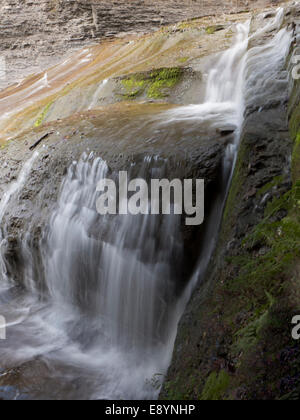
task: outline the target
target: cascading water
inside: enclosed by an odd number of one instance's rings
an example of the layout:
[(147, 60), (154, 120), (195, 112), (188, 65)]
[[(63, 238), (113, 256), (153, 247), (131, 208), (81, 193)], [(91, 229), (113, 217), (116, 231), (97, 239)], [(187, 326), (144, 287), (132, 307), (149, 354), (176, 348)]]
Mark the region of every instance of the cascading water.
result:
[(108, 79), (105, 79), (105, 80), (101, 82), (98, 88), (94, 94), (92, 100), (92, 101), (88, 109), (90, 110), (92, 109), (96, 106), (99, 99), (100, 94), (107, 84), (108, 83)]
[[(19, 297), (1, 308), (2, 314), (8, 317), (12, 311), (22, 317), (10, 328), (6, 342), (1, 344), (0, 354), (7, 366), (32, 360), (42, 360), (47, 367), (47, 380), (43, 391), (32, 397), (55, 397), (55, 391), (66, 398), (137, 399), (156, 398), (159, 392), (161, 375), (165, 373), (170, 361), (178, 323), (195, 284), (204, 274), (215, 246), (223, 209), (235, 161), (243, 121), (244, 105), (244, 71), (253, 67), (253, 60), (259, 61), (263, 55), (267, 57), (267, 66), (278, 59), (277, 46), (279, 41), (281, 60), (288, 50), (291, 36), (284, 28), (265, 46), (248, 50), (250, 22), (237, 25), (237, 38), (233, 47), (219, 56), (214, 67), (208, 72), (206, 93), (204, 103), (168, 111), (159, 116), (157, 125), (167, 125), (172, 121), (194, 120), (197, 125), (213, 129), (230, 127), (235, 132), (233, 142), (228, 146), (224, 161), (223, 190), (216, 199), (207, 221), (203, 241), (205, 245), (194, 274), (184, 292), (176, 287), (181, 275), (183, 242), (179, 216), (99, 216), (96, 211), (97, 182), (108, 175), (115, 177), (103, 160), (92, 155), (84, 155), (80, 161), (71, 164), (62, 186), (58, 203), (40, 241), (41, 267), (38, 280), (34, 278), (30, 248), (23, 246), (28, 263), (24, 284), (28, 287)], [(167, 163), (160, 158), (148, 157), (140, 166), (133, 162), (129, 172), (147, 179), (167, 177)], [(22, 170), (17, 184), (0, 205), (1, 221), (10, 196), (19, 190), (33, 162), (34, 157)], [(280, 26), (282, 10), (277, 15), (265, 31), (270, 31)], [(5, 259), (1, 259), (1, 283), (5, 278)]]
[[(171, 266), (171, 260), (179, 259), (182, 252), (182, 239), (179, 231), (180, 219), (177, 215), (162, 219), (150, 216), (98, 216), (95, 206), (97, 194), (95, 187), (98, 181), (107, 177), (108, 168), (105, 162), (91, 154), (88, 158), (86, 154), (78, 163), (74, 163), (70, 168), (62, 189), (59, 205), (51, 220), (44, 255), (44, 262), (46, 283), (53, 301), (57, 306), (68, 305), (95, 318), (102, 337), (102, 344), (123, 348), (129, 351), (142, 351), (144, 359), (156, 344), (164, 339), (163, 332), (169, 330), (170, 304), (174, 296), (175, 271)], [(160, 160), (149, 158), (144, 161), (140, 174), (144, 178), (162, 175), (162, 169), (157, 164)]]
[[(81, 389), (77, 398), (149, 398), (157, 392), (151, 383), (154, 374), (163, 372), (168, 362), (169, 352), (165, 350), (175, 329), (174, 316), (176, 309), (176, 281), (179, 275), (176, 269), (182, 256), (183, 241), (180, 230), (180, 217), (175, 215), (165, 218), (146, 216), (99, 216), (95, 206), (97, 195), (96, 186), (98, 181), (106, 177), (109, 169), (103, 160), (90, 154), (71, 165), (62, 187), (58, 206), (41, 241), (43, 269), (48, 304), (44, 307), (39, 302), (40, 288), (32, 289), (29, 300), (26, 295), (21, 305), (34, 311), (27, 320), (16, 326), (2, 353), (8, 361), (10, 338), (17, 348), (13, 355), (23, 361), (43, 354), (48, 362), (64, 364), (64, 375), (67, 367), (85, 383), (86, 390)], [(138, 172), (144, 178), (164, 178), (165, 162), (162, 158), (145, 158)], [(21, 330), (26, 331), (26, 336), (32, 336), (30, 345), (26, 344)], [(89, 389), (88, 383), (92, 377), (94, 381)], [(33, 307), (32, 299), (35, 294), (36, 301)], [(134, 163), (130, 171), (136, 171)]]
[[(233, 47), (222, 53), (216, 63), (215, 67), (210, 68), (207, 78), (205, 97), (203, 104), (183, 107), (169, 112), (170, 120), (197, 120), (200, 124), (204, 124), (213, 129), (217, 129), (224, 127), (234, 130), (234, 142), (228, 146), (224, 162), (224, 168), (225, 172), (234, 168), (234, 164), (243, 121), (244, 107), (244, 77), (247, 54), (246, 55), (249, 39), (250, 21), (237, 25), (237, 30), (236, 41)], [(226, 172), (224, 177), (226, 180)]]

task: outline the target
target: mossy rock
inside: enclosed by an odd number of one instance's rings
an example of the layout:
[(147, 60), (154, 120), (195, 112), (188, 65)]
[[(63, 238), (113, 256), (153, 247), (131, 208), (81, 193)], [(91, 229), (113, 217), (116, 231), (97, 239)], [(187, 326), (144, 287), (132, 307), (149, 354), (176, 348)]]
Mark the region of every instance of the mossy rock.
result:
[(185, 70), (181, 68), (162, 68), (164, 69), (159, 69), (148, 72), (134, 74), (121, 79), (121, 83), (125, 93), (121, 94), (122, 98), (129, 100), (132, 100), (145, 95), (150, 99), (162, 99), (168, 96), (171, 89), (175, 87), (182, 79)]
[(299, 131), (295, 140), (295, 144), (294, 149), (292, 155), (292, 168), (293, 178), (296, 183), (300, 178), (300, 131)]
[(226, 371), (222, 370), (218, 373), (213, 371), (209, 376), (206, 382), (200, 399), (206, 401), (210, 400), (211, 401), (216, 401), (224, 399), (224, 395), (228, 387), (230, 382), (230, 376)]
[(215, 33), (224, 29), (226, 28), (222, 25), (216, 25), (214, 26), (208, 26), (205, 30), (207, 34), (211, 35)]

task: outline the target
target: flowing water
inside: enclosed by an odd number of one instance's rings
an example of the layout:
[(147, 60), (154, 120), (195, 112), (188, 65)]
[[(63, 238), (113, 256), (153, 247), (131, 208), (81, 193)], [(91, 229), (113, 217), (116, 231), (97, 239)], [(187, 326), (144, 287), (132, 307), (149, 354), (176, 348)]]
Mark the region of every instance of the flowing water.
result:
[(104, 88), (107, 83), (108, 83), (108, 79), (105, 79), (99, 86), (97, 90), (96, 90), (94, 95), (92, 99), (92, 101), (88, 109), (90, 110), (97, 106), (98, 100), (101, 92)]
[[(0, 293), (2, 303), (1, 312), (9, 320), (7, 340), (1, 343), (0, 356), (7, 367), (34, 360), (39, 366), (39, 376), (45, 380), (29, 396), (36, 398), (63, 398), (138, 399), (157, 398), (163, 376), (170, 362), (178, 323), (195, 284), (202, 280), (216, 243), (223, 208), (236, 158), (245, 107), (244, 102), (245, 72), (252, 71), (257, 75), (264, 67), (253, 68), (253, 61), (258, 62), (264, 56), (264, 66), (276, 65), (285, 58), (292, 36), (283, 28), (267, 44), (248, 50), (250, 22), (237, 25), (237, 35), (233, 47), (216, 57), (215, 64), (208, 72), (205, 99), (202, 104), (178, 108), (162, 113), (157, 119), (157, 127), (179, 121), (183, 124), (191, 120), (200, 127), (220, 128), (234, 130), (234, 139), (227, 149), (224, 159), (223, 188), (206, 220), (206, 229), (202, 240), (205, 245), (201, 251), (196, 269), (184, 290), (179, 286), (182, 273), (183, 241), (180, 218), (176, 216), (99, 216), (96, 211), (96, 185), (100, 179), (117, 175), (108, 168), (106, 161), (87, 153), (77, 162), (72, 163), (62, 184), (59, 199), (48, 225), (44, 229), (40, 243), (41, 262), (39, 270), (34, 269), (35, 260), (29, 243), (24, 243), (23, 254), (27, 262), (24, 277), (25, 290), (9, 297)], [(160, 178), (168, 177), (168, 162), (157, 156), (148, 156), (140, 165), (133, 161), (129, 171), (131, 177)], [(11, 186), (0, 205), (1, 221), (12, 195), (18, 192), (28, 176), (37, 156), (35, 154), (25, 165), (16, 183)], [(2, 290), (7, 290), (7, 282), (14, 286), (14, 278), (7, 279), (4, 258), (0, 266)], [(282, 14), (280, 9), (266, 31), (279, 27)], [(5, 242), (5, 228), (1, 239)]]

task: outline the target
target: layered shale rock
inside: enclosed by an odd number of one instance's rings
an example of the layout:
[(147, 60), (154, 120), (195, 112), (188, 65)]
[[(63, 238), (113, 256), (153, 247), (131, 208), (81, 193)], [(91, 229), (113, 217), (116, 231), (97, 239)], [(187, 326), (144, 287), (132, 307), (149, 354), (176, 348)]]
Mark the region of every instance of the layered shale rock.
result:
[(0, 89), (16, 81), (20, 80), (25, 76), (39, 71), (55, 64), (71, 52), (93, 42), (98, 42), (105, 37), (121, 36), (125, 33), (145, 33), (164, 25), (200, 16), (211, 15), (219, 15), (225, 12), (235, 12), (268, 4), (268, 0), (250, 1), (246, 0), (232, 1), (186, 0), (182, 1), (170, 0), (120, 0), (116, 1), (84, 0), (25, 0), (21, 2), (17, 0), (0, 0), (0, 7), (1, 20), (0, 25), (1, 40), (0, 47), (0, 56), (5, 57), (7, 69), (6, 77), (0, 77)]

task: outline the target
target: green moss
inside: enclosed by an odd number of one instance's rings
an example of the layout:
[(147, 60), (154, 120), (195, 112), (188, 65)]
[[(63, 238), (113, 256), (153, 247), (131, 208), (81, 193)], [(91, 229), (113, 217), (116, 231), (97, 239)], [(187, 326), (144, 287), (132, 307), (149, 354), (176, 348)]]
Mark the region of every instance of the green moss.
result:
[[(269, 202), (265, 210), (265, 216), (262, 221), (244, 241), (243, 245), (245, 252), (240, 256), (231, 259), (240, 266), (240, 274), (230, 282), (232, 290), (246, 290), (249, 295), (249, 288), (254, 296), (261, 296), (265, 290), (276, 295), (279, 291), (281, 286), (279, 279), (285, 275), (294, 266), (294, 262), (300, 257), (299, 239), (300, 235), (300, 182), (299, 178), (300, 174), (300, 134), (298, 134), (295, 141), (293, 153), (292, 164), (293, 185), (290, 191), (275, 199)], [(275, 178), (269, 183), (264, 186), (257, 194), (262, 195), (264, 194), (275, 186), (279, 186), (283, 181), (283, 177), (280, 176)], [(284, 210), (288, 216), (278, 221), (276, 216)], [(261, 254), (254, 250), (265, 249)]]
[[(269, 372), (269, 376), (267, 388), (272, 395), (278, 395), (278, 380), (285, 375), (284, 370), (274, 368), (274, 376), (270, 375), (271, 366), (278, 366), (278, 355), (290, 342), (290, 337), (287, 326), (291, 318), (290, 306), (291, 302), (287, 296), (296, 294), (290, 289), (297, 284), (295, 270), (300, 260), (300, 249), (299, 245), (300, 231), (300, 155), (299, 150), (300, 136), (297, 135), (294, 143), (292, 172), (293, 178), (293, 185), (287, 193), (278, 196), (268, 203), (263, 219), (243, 241), (240, 255), (228, 258), (228, 264), (225, 269), (225, 281), (214, 290), (224, 324), (230, 329), (233, 340), (230, 350), (231, 357), (237, 360), (237, 372), (231, 384), (234, 390), (242, 385), (252, 390), (262, 381), (265, 383), (265, 378), (248, 377), (247, 372), (251, 366), (260, 368), (255, 371), (257, 375), (263, 375)], [(231, 227), (235, 219), (234, 208), (234, 202), (239, 198), (242, 191), (245, 171), (244, 160), (248, 153), (246, 149), (241, 149), (229, 198), (232, 201), (227, 204), (227, 211), (225, 215)], [(257, 193), (258, 198), (275, 187), (280, 187), (286, 180), (280, 175), (261, 188)], [(261, 351), (269, 345), (268, 350), (263, 359), (261, 359)], [(241, 320), (237, 324), (237, 315)]]
[(260, 338), (261, 332), (264, 327), (267, 323), (269, 316), (269, 311), (275, 303), (275, 299), (271, 295), (266, 292), (266, 295), (268, 299), (268, 306), (266, 310), (262, 309), (258, 309), (255, 314), (253, 320), (244, 327), (238, 331), (235, 335), (236, 342), (234, 343), (233, 347), (236, 353), (246, 352), (256, 345)]
[(151, 77), (151, 83), (148, 89), (147, 94), (149, 98), (156, 99), (162, 98), (166, 96), (166, 91), (176, 86), (179, 82), (181, 78), (182, 74), (182, 70), (177, 68), (170, 68), (152, 72)]
[(212, 372), (209, 376), (204, 387), (200, 400), (211, 401), (222, 400), (225, 393), (229, 385), (230, 381), (230, 377), (226, 371), (222, 370), (217, 374), (216, 372)]
[(300, 179), (300, 137), (300, 131), (299, 131), (295, 140), (295, 144), (294, 149), (292, 156), (292, 167), (293, 179), (295, 182), (299, 179)]
[(299, 132), (300, 128), (300, 102), (295, 108), (292, 115), (290, 119), (289, 128), (290, 126), (290, 132), (293, 140), (295, 140)]
[(128, 99), (133, 99), (142, 94), (143, 94), (144, 90), (145, 90), (146, 82), (145, 80), (139, 80), (138, 76), (132, 76), (131, 78), (122, 80), (122, 83), (126, 91), (126, 93), (124, 96)]
[(179, 61), (181, 64), (185, 64), (189, 59), (189, 57), (183, 57), (179, 59)]
[(34, 124), (34, 127), (39, 127), (43, 122), (46, 117), (47, 114), (50, 108), (53, 103), (54, 102), (50, 102), (43, 110), (42, 112)]
[(261, 188), (257, 193), (258, 198), (260, 196), (261, 196), (265, 195), (267, 192), (271, 190), (275, 187), (279, 185), (284, 181), (284, 177), (281, 175), (282, 176), (275, 177), (272, 181)]
[(125, 94), (121, 95), (126, 99), (131, 100), (143, 95), (146, 94), (148, 98), (153, 99), (161, 99), (167, 96), (170, 90), (178, 84), (183, 74), (183, 69), (177, 68), (168, 68), (153, 71), (152, 72), (136, 74), (122, 80), (122, 84), (125, 90)]
[(164, 384), (164, 389), (166, 394), (165, 399), (167, 400), (176, 401), (181, 400), (185, 400), (189, 399), (187, 395), (183, 395), (181, 391), (179, 391), (178, 380), (178, 378), (173, 381), (169, 381)]
[[(286, 277), (290, 274), (300, 257), (299, 239), (300, 235), (300, 182), (299, 178), (300, 162), (299, 146), (300, 142), (300, 136), (298, 135), (294, 145), (293, 158), (293, 185), (290, 191), (274, 199), (267, 204), (262, 222), (254, 228), (251, 234), (242, 242), (243, 250), (239, 256), (231, 258), (228, 262), (239, 268), (238, 274), (230, 279), (226, 285), (226, 290), (234, 294), (238, 294), (238, 302), (248, 306), (249, 313), (254, 307), (256, 311), (249, 323), (237, 333), (238, 347), (245, 350), (259, 338), (260, 328), (266, 319), (269, 308), (266, 305), (265, 294), (280, 298)], [(262, 195), (274, 187), (279, 185), (284, 181), (283, 177), (276, 177), (256, 194)], [(232, 187), (233, 198), (237, 197), (236, 189), (238, 192), (241, 186), (236, 178)], [(242, 168), (237, 167), (236, 176), (239, 177), (239, 172)], [(280, 220), (283, 211), (288, 215)]]
[(299, 208), (300, 194), (300, 180), (298, 180), (297, 182), (296, 180), (295, 187), (295, 199), (297, 203), (297, 204)]
[[(240, 266), (240, 275), (231, 281), (231, 289), (241, 291), (246, 290), (248, 295), (250, 289), (252, 293), (252, 297), (257, 296), (262, 294), (262, 290), (267, 290), (271, 293), (278, 294), (280, 291), (280, 283), (279, 278), (288, 272), (286, 271), (292, 267), (294, 263), (300, 256), (299, 240), (300, 234), (299, 203), (296, 200), (297, 185), (291, 191), (278, 199), (273, 200), (267, 207), (265, 217), (262, 223), (257, 226), (252, 234), (247, 237), (243, 244), (246, 252), (241, 256), (234, 258), (234, 262)], [(289, 210), (291, 214), (280, 221), (272, 222), (272, 217), (276, 215), (281, 210)], [(265, 249), (265, 252), (261, 254), (253, 253), (249, 254), (247, 250), (256, 249), (256, 248)]]

